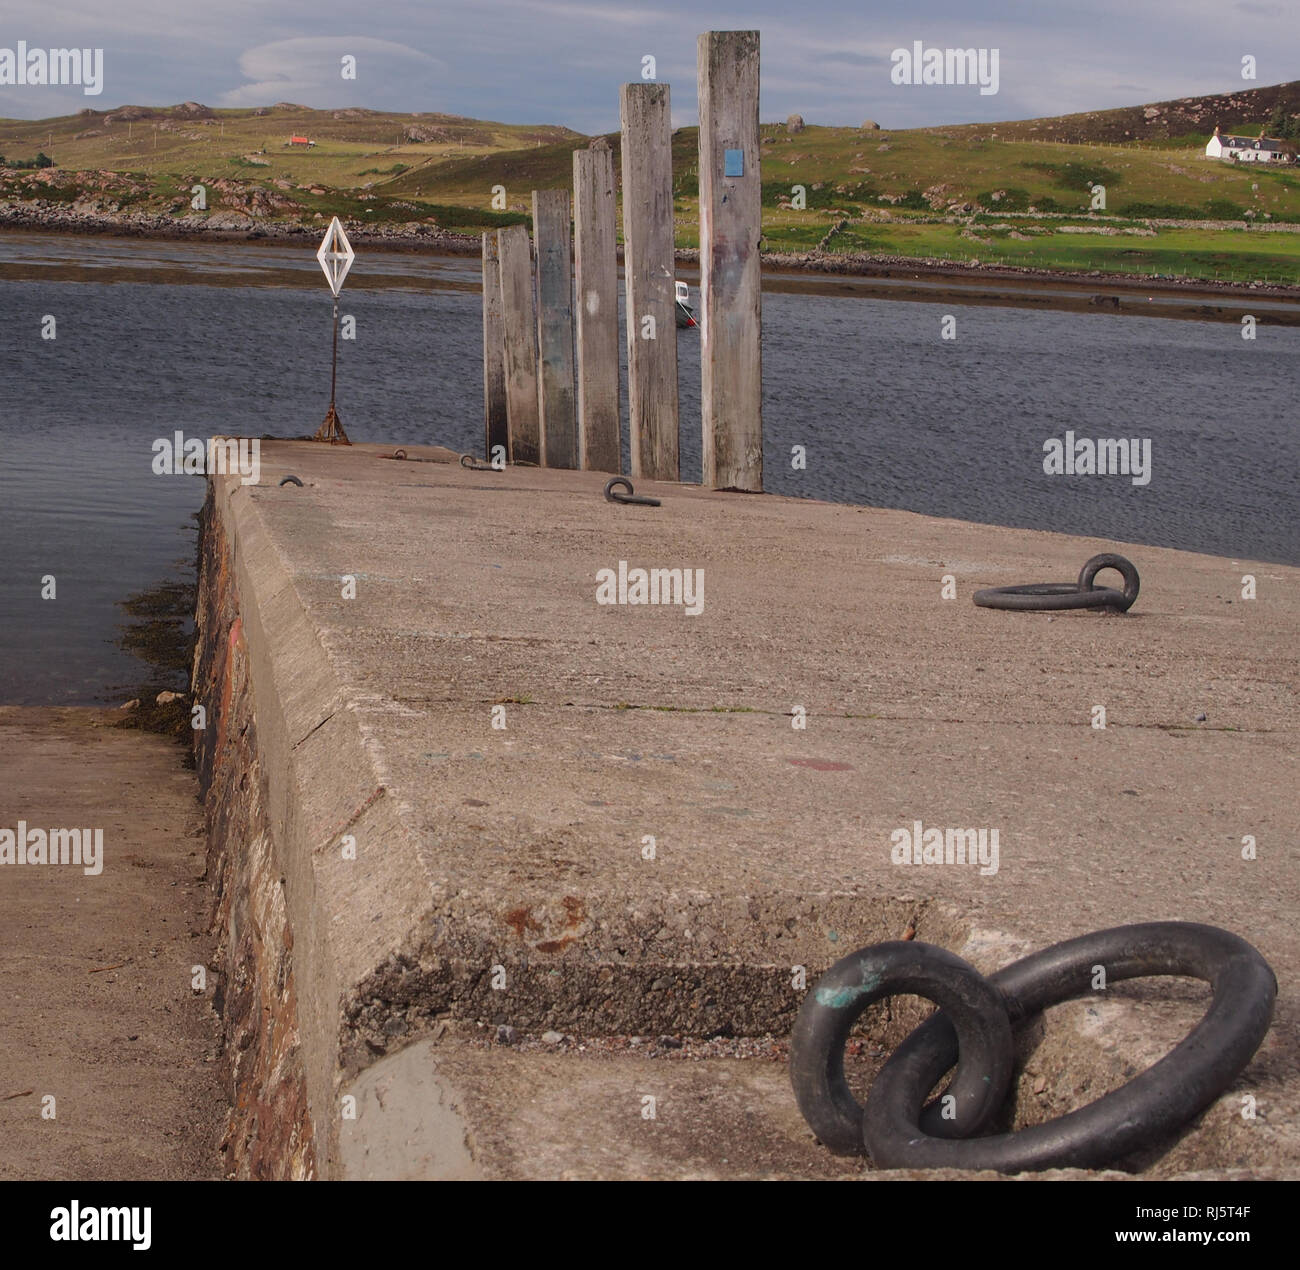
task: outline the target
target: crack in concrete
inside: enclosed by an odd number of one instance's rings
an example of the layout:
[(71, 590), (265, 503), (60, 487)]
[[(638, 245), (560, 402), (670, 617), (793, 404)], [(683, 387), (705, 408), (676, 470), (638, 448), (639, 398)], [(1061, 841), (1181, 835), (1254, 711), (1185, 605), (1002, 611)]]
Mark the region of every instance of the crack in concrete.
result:
[(343, 833), (357, 823), (369, 808), (388, 792), (387, 787), (379, 784), (375, 789), (346, 820), (335, 826), (324, 844), (315, 850), (319, 851), (330, 845)]
[[(793, 711), (744, 706), (683, 706), (622, 702), (613, 703), (564, 701), (546, 702), (514, 697), (479, 698), (468, 704), (464, 698), (420, 696), (395, 696), (391, 699), (402, 704), (431, 705), (491, 705), (506, 704), (558, 709), (571, 708), (623, 712), (637, 710), (681, 714), (751, 714), (782, 718), (793, 717)], [(962, 725), (1014, 724), (1017, 728), (1034, 727), (1056, 728), (1074, 726), (1094, 730), (1089, 722), (1074, 723), (1058, 720), (1026, 721), (1007, 721), (930, 715), (895, 715), (838, 711), (817, 711), (816, 718), (913, 723), (917, 722)], [(1289, 733), (1290, 729), (1260, 728), (1247, 729), (1226, 725), (1202, 725), (1155, 722), (1116, 723), (1108, 721), (1107, 730), (1147, 729), (1175, 733), (1215, 732), (1260, 736)]]
[(292, 748), (296, 751), (312, 735), (332, 719), (339, 711), (338, 707), (313, 727), (300, 740), (296, 742)]

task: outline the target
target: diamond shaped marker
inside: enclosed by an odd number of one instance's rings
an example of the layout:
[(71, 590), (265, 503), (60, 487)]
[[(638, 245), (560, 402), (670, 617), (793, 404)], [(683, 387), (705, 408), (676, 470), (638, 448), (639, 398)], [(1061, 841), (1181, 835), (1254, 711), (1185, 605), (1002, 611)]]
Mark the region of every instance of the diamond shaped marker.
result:
[(354, 259), (355, 253), (337, 216), (332, 219), (316, 256), (331, 288), (333, 296), (337, 298)]

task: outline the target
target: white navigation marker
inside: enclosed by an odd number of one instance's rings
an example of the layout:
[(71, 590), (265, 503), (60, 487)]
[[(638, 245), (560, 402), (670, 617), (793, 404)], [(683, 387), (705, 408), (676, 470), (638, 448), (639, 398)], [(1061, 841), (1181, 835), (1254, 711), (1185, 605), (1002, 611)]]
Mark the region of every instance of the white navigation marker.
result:
[(337, 216), (334, 216), (317, 253), (317, 258), (327, 279), (333, 295), (337, 298), (355, 257), (355, 253)]
[(317, 257), (333, 294), (333, 345), (330, 402), (326, 418), (312, 439), (351, 445), (339, 418), (335, 402), (338, 338), (338, 299), (344, 281), (355, 258), (355, 253), (337, 216), (334, 216), (317, 253)]

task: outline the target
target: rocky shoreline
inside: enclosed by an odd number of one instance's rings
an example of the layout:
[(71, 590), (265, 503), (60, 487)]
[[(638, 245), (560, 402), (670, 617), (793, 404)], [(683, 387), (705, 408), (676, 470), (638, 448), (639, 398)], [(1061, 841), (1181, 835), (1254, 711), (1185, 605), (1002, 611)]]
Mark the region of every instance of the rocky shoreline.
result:
[[(817, 250), (803, 253), (764, 252), (762, 259), (765, 270), (866, 278), (947, 278), (956, 284), (1005, 280), (1020, 287), (1071, 288), (1102, 286), (1111, 289), (1184, 294), (1209, 293), (1222, 296), (1274, 296), (1280, 299), (1300, 299), (1300, 286), (1111, 273), (1100, 271), (1061, 272), (1014, 266), (896, 256), (835, 253)], [(323, 231), (323, 225), (251, 216), (240, 211), (222, 210), (205, 215), (139, 211), (111, 211), (43, 200), (0, 202), (0, 231), (198, 241), (257, 243), (317, 242)], [(348, 219), (344, 223), (353, 244), (445, 255), (478, 256), (481, 250), (479, 236), (456, 233), (419, 221), (374, 226)], [(679, 249), (676, 253), (678, 264), (698, 266), (698, 249)]]
[[(39, 200), (28, 202), (0, 201), (0, 229), (39, 233), (97, 235), (168, 240), (317, 242), (325, 226), (254, 217), (238, 211), (222, 210), (207, 214), (178, 215), (141, 211), (110, 212)], [(477, 236), (452, 233), (421, 222), (404, 222), (393, 225), (370, 226), (348, 220), (346, 226), (350, 239), (359, 244), (425, 248), (452, 254), (479, 254), (480, 246)]]

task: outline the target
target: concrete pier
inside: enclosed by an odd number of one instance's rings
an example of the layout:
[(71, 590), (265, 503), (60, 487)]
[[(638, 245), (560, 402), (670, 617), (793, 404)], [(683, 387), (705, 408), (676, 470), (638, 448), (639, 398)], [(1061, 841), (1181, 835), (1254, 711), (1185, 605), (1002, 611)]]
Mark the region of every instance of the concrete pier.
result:
[[(670, 483), (637, 483), (661, 508), (607, 504), (598, 473), (533, 469), (466, 472), (446, 450), (351, 448), (267, 441), (259, 487), (216, 477), (205, 538), (196, 696), (211, 712), (198, 752), (210, 827), (209, 866), (245, 912), (227, 952), (252, 1001), (275, 999), (283, 1037), (259, 1039), (239, 1075), (251, 1145), (237, 1163), (246, 1176), (855, 1176), (866, 1166), (828, 1157), (799, 1120), (781, 1060), (801, 989), (837, 958), (907, 927), (991, 971), (1029, 950), (1103, 926), (1168, 918), (1212, 922), (1248, 937), (1272, 963), (1281, 985), (1274, 1029), (1241, 1081), (1180, 1138), (1139, 1163), (1150, 1175), (1295, 1176), (1300, 1136), (1285, 1111), (1300, 1091), (1297, 904), (1295, 651), (1300, 569), (776, 497), (743, 498)], [(1165, 1053), (1203, 1013), (1200, 985), (1156, 979), (1053, 1010), (1029, 1044), (1016, 1122), (1034, 1122), (1079, 1106)], [(1098, 549), (1122, 549), (1141, 570), (1142, 594), (1130, 615), (997, 613), (971, 606), (978, 586), (1071, 578)], [(998, 868), (894, 864), (891, 835), (916, 824), (997, 829)], [(598, 603), (601, 570), (703, 570), (702, 605)], [(920, 1016), (909, 1000), (868, 1015), (867, 1066)], [(1267, 1114), (1244, 1122), (1240, 1095), (1251, 1092)], [(1242, 575), (1255, 575), (1258, 599), (1241, 599)]]

